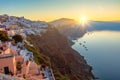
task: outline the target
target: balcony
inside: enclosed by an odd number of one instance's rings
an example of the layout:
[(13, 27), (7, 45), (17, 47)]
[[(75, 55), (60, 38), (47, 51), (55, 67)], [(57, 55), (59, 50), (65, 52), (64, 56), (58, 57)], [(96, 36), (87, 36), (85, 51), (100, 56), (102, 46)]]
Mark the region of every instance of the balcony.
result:
[(9, 58), (14, 56), (12, 53), (10, 54), (6, 54), (2, 55), (4, 54), (0, 54), (0, 59)]

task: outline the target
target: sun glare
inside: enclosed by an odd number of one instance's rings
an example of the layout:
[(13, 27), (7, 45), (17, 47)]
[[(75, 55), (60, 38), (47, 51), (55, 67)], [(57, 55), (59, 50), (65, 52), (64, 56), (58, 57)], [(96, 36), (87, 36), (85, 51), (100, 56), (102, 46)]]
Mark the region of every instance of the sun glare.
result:
[(84, 25), (87, 24), (88, 20), (86, 16), (82, 16), (80, 19), (80, 22), (82, 26), (86, 26)]

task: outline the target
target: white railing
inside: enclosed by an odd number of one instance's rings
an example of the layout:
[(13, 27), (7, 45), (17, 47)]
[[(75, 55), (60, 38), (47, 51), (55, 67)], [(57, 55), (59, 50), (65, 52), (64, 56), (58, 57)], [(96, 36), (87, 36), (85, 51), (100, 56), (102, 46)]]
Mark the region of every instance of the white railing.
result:
[(13, 77), (0, 73), (0, 80), (25, 80), (23, 78)]
[(53, 80), (55, 80), (54, 73), (53, 75), (53, 70), (51, 69), (50, 68)]

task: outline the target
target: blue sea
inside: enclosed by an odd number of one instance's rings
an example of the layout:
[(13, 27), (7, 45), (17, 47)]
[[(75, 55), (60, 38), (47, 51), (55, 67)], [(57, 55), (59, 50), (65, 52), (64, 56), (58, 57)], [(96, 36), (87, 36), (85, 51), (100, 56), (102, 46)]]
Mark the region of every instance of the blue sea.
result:
[(99, 80), (120, 80), (120, 23), (114, 23), (116, 22), (111, 23), (105, 22), (107, 23), (103, 22), (93, 22), (95, 23), (91, 23), (89, 27), (88, 25), (86, 29), (88, 29), (85, 35), (79, 39), (72, 41), (76, 43), (71, 47), (74, 49), (80, 53), (80, 54), (84, 56), (90, 66), (91, 65), (93, 68), (93, 72), (95, 76), (99, 78)]

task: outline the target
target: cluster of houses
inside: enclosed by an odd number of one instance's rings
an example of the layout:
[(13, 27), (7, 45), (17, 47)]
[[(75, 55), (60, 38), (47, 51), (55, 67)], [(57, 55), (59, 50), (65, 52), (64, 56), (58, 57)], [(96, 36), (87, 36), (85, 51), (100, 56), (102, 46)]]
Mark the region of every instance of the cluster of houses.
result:
[[(26, 34), (23, 28), (19, 28), (19, 25), (14, 23), (16, 22), (15, 21), (19, 20), (16, 18), (12, 18), (12, 16), (9, 20), (7, 15), (3, 15), (5, 16), (1, 18), (1, 15), (0, 18), (0, 31), (7, 32), (8, 38), (11, 40), (5, 41), (0, 40), (0, 73), (5, 74), (12, 77), (16, 77), (22, 80), (51, 80), (55, 80), (54, 76), (53, 75), (52, 69), (51, 69), (48, 67), (44, 65), (38, 65), (34, 62), (33, 57), (34, 59), (33, 53), (27, 50), (24, 45), (24, 41), (26, 41)], [(17, 34), (22, 35), (20, 36), (24, 39), (23, 40), (22, 42), (15, 43), (14, 39), (13, 41), (12, 38), (15, 35)], [(28, 44), (28, 45), (33, 46), (32, 44)], [(7, 23), (7, 19), (8, 21), (10, 23)], [(22, 17), (22, 21), (24, 21), (23, 19)], [(27, 23), (30, 21), (26, 21)], [(11, 20), (12, 22), (12, 23), (10, 22)], [(4, 80), (2, 79), (0, 79), (0, 80)]]
[(31, 34), (42, 33), (46, 31), (46, 28), (48, 28), (48, 24), (46, 22), (42, 21), (31, 21), (27, 19), (26, 19), (23, 17), (19, 17), (4, 15), (0, 15), (0, 31), (2, 29), (4, 28), (1, 28), (1, 26), (5, 28), (3, 29), (9, 30), (10, 28), (11, 30), (10, 29), (11, 32), (12, 33), (13, 33), (13, 29), (15, 33), (19, 33), (17, 32), (22, 33), (20, 32), (27, 34)]

